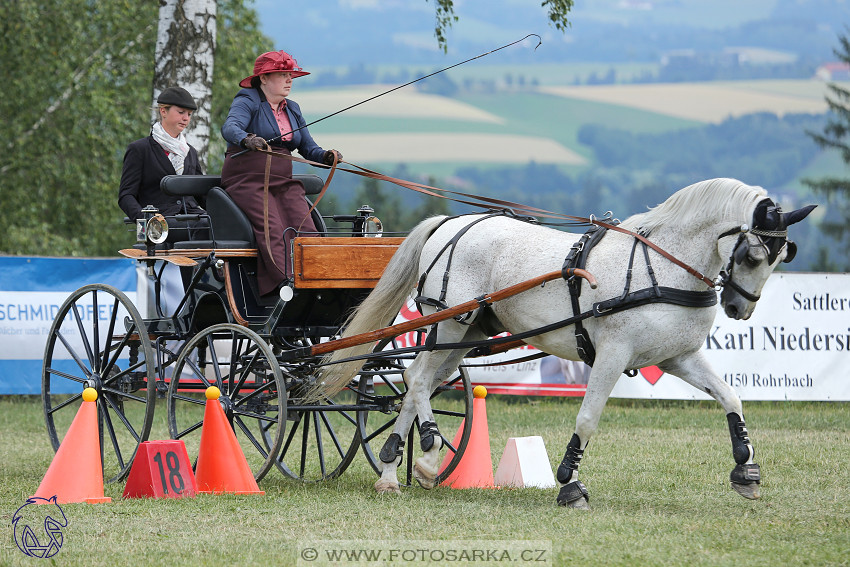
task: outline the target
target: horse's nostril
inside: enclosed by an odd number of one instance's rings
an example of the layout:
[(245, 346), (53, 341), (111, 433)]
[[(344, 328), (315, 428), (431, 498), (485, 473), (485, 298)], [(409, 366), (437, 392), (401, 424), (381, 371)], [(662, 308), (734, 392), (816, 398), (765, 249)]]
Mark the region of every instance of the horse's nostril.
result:
[(725, 307), (725, 312), (727, 316), (731, 318), (736, 319), (738, 318), (738, 310), (736, 306), (732, 304), (727, 304)]

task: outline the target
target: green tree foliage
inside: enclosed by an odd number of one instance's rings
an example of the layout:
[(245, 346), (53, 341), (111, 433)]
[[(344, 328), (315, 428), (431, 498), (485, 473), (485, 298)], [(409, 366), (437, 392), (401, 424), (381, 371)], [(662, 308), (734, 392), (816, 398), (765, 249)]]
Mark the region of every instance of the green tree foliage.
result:
[[(0, 199), (5, 225), (0, 234), (0, 253), (39, 255), (111, 255), (132, 242), (116, 200), (125, 146), (150, 132), (154, 47), (158, 14), (156, 2), (132, 0), (93, 2), (89, 0), (3, 0), (0, 4), (0, 76), (5, 92), (0, 99), (0, 112), (6, 134), (0, 159)], [(271, 41), (260, 33), (255, 12), (240, 0), (218, 0), (218, 43), (215, 65), (212, 140), (218, 142), (217, 133), (241, 78), (251, 71), (256, 54), (271, 48)], [(213, 152), (223, 153), (220, 145)]]
[(51, 255), (105, 253), (103, 246), (108, 242), (116, 243), (124, 230), (116, 200), (123, 149), (130, 140), (141, 136), (149, 117), (152, 70), (152, 44), (157, 20), (156, 4), (125, 0), (96, 3), (85, 0), (23, 0), (2, 3), (0, 18), (0, 80), (4, 86), (4, 96), (0, 98), (0, 113), (3, 117), (6, 143), (0, 156), (0, 197), (7, 226), (0, 233), (0, 252)]
[[(850, 178), (826, 177), (819, 179), (807, 179), (803, 182), (827, 198), (827, 212), (821, 223), (822, 230), (838, 244), (829, 249), (839, 257), (839, 269), (850, 270)], [(844, 162), (850, 166), (850, 90), (831, 82), (828, 86), (831, 96), (825, 97), (830, 110), (828, 121), (820, 134), (807, 129), (807, 132), (821, 148), (839, 151)], [(834, 52), (842, 62), (850, 64), (850, 38), (847, 33), (839, 37), (841, 47)]]
[[(438, 42), (438, 46), (445, 51), (447, 50), (447, 39), (445, 34), (454, 22), (458, 21), (458, 17), (454, 13), (454, 0), (435, 0), (435, 15), (436, 19), (435, 30), (435, 36)], [(548, 9), (548, 17), (550, 25), (554, 26), (558, 31), (564, 31), (571, 25), (568, 19), (568, 15), (574, 4), (573, 0), (543, 0), (540, 5)]]

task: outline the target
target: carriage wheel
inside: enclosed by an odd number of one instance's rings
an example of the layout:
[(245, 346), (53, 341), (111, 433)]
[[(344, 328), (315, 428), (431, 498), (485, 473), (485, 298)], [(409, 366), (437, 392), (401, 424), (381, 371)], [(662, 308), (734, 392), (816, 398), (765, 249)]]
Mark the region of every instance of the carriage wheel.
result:
[[(381, 411), (358, 411), (358, 428), (367, 459), (377, 474), (381, 473), (378, 455), (388, 436), (392, 433), (407, 387), (402, 374), (406, 367), (402, 358), (387, 358), (367, 361), (359, 375), (360, 384), (358, 402), (362, 404), (375, 404), (382, 407)], [(461, 368), (435, 390), (430, 397), (432, 408), (446, 450), (436, 482), (440, 483), (452, 473), (462, 457), (468, 442), (472, 426), (472, 389), (466, 369)], [(400, 485), (411, 486), (413, 479), (413, 463), (421, 454), (418, 431), (420, 421), (417, 416), (405, 439), (403, 462), (399, 471)], [(396, 339), (379, 343), (374, 352), (382, 350), (388, 345), (398, 349)], [(454, 439), (457, 433), (461, 434), (458, 440)]]
[(57, 450), (82, 402), (82, 391), (90, 386), (98, 392), (97, 402), (100, 442), (104, 476), (109, 482), (120, 480), (128, 473), (139, 444), (147, 439), (150, 432), (155, 406), (155, 357), (143, 319), (135, 307), (122, 292), (108, 285), (94, 284), (77, 289), (61, 306), (50, 330), (43, 361), (42, 382), (42, 401), (48, 432), (53, 448)]
[(288, 396), (288, 409), (287, 416), (289, 430), (275, 464), (288, 477), (308, 482), (317, 482), (338, 477), (345, 471), (359, 451), (360, 441), (355, 410), (351, 407), (356, 401), (356, 394), (347, 389), (337, 394), (333, 398), (325, 397), (317, 401), (304, 402), (303, 395), (315, 381), (316, 366), (309, 361), (285, 365)]
[(183, 440), (190, 455), (198, 455), (206, 403), (205, 391), (209, 386), (216, 386), (222, 394), (217, 402), (221, 404), (256, 480), (261, 480), (272, 466), (283, 440), (285, 426), (286, 396), (279, 393), (285, 388), (281, 370), (270, 346), (257, 333), (239, 325), (225, 323), (209, 327), (188, 341), (181, 351), (174, 368), (168, 391), (167, 406), (169, 431), (172, 438)]

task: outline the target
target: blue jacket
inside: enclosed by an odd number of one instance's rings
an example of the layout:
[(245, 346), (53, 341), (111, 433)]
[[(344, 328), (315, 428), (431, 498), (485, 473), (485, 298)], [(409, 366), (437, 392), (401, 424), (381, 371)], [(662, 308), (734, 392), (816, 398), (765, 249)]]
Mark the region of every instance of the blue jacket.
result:
[[(221, 129), (222, 135), (228, 143), (228, 150), (241, 150), (240, 143), (250, 132), (267, 140), (278, 138), (281, 133), (271, 108), (260, 89), (247, 88), (239, 91), (232, 102), (228, 115)], [(293, 130), (292, 139), (288, 141), (276, 141), (274, 145), (281, 145), (291, 151), (297, 150), (305, 158), (312, 161), (322, 162), (325, 150), (316, 144), (305, 126), (306, 124), (298, 104), (287, 98), (286, 110)]]

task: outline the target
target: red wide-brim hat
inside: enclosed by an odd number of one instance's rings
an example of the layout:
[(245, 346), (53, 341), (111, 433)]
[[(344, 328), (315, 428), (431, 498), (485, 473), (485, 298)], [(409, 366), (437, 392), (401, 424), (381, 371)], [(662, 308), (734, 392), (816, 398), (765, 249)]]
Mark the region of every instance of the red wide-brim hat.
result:
[(251, 87), (251, 81), (256, 77), (265, 74), (276, 72), (287, 72), (291, 73), (293, 78), (309, 75), (310, 73), (302, 70), (298, 65), (295, 59), (287, 53), (283, 51), (274, 51), (261, 54), (255, 61), (254, 70), (253, 74), (240, 81), (239, 86), (246, 88)]

